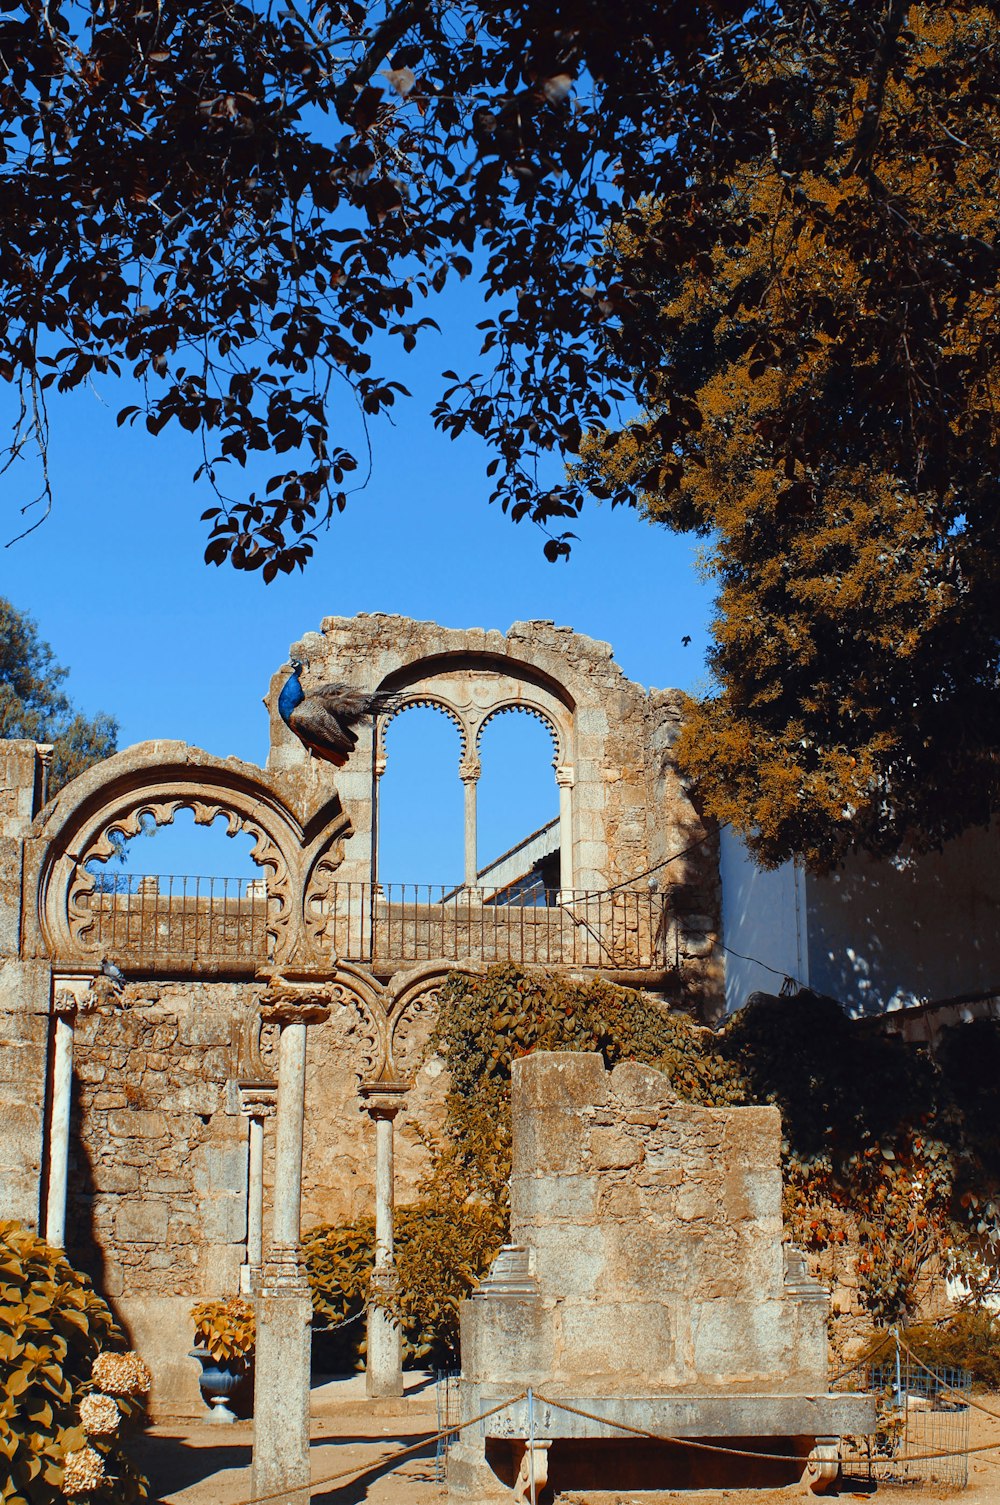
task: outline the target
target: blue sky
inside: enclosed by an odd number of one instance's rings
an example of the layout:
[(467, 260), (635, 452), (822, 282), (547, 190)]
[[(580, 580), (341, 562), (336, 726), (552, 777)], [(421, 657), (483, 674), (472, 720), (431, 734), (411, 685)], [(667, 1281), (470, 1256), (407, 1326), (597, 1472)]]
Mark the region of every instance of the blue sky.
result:
[[(0, 591), (31, 616), (71, 674), (66, 689), (84, 711), (107, 710), (120, 720), (120, 746), (155, 737), (176, 737), (219, 754), (265, 760), (268, 722), (260, 699), (291, 643), (329, 614), (386, 611), (458, 626), (509, 627), (516, 619), (549, 618), (611, 643), (626, 675), (647, 685), (693, 688), (703, 679), (711, 594), (694, 567), (695, 545), (629, 513), (593, 506), (576, 527), (578, 539), (569, 563), (548, 564), (541, 555), (542, 535), (530, 524), (515, 525), (488, 503), (487, 450), (473, 437), (454, 442), (435, 432), (429, 415), (442, 370), (474, 359), (469, 297), (452, 299), (450, 325), (441, 306), (428, 308), (443, 324), (408, 357), (396, 351), (394, 375), (415, 391), (389, 422), (373, 426), (374, 470), (369, 484), (330, 525), (305, 573), (264, 586), (259, 576), (204, 565), (202, 512), (213, 500), (207, 487), (190, 479), (201, 457), (198, 438), (169, 431), (156, 438), (115, 424), (116, 411), (131, 399), (127, 386), (113, 381), (52, 401), (50, 466), (55, 494), (53, 514), (33, 535), (0, 552)], [(460, 875), (460, 785), (451, 772), (439, 777), (438, 752), (448, 747), (447, 732), (410, 712), (390, 731), (384, 878), (447, 882)], [(555, 794), (543, 730), (526, 717), (501, 718), (484, 772), (480, 826), (481, 863), (555, 812)], [(161, 835), (135, 845), (134, 866), (149, 871), (243, 872), (245, 864), (215, 831)], [(37, 476), (23, 463), (0, 481), (0, 523), (5, 540), (19, 531), (18, 506), (33, 493)], [(251, 486), (269, 473), (263, 465), (254, 476), (232, 472), (230, 488)]]

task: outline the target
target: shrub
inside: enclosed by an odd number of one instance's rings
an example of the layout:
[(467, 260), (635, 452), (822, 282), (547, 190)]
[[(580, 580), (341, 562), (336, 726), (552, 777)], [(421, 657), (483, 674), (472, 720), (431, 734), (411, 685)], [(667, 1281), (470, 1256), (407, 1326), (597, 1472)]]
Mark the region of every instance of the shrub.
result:
[(235, 1296), (228, 1299), (198, 1303), (190, 1310), (195, 1326), (195, 1342), (203, 1345), (216, 1361), (226, 1362), (245, 1359), (254, 1351), (256, 1338), (254, 1305), (241, 1297)]
[[(89, 1435), (81, 1419), (81, 1402), (96, 1393), (91, 1369), (103, 1349), (125, 1349), (125, 1339), (106, 1304), (94, 1291), (87, 1277), (71, 1267), (62, 1253), (13, 1222), (0, 1222), (0, 1457), (0, 1497), (5, 1505), (60, 1505), (70, 1492), (94, 1484), (87, 1497), (97, 1505), (125, 1505), (146, 1498), (146, 1485), (123, 1454), (115, 1436), (106, 1434), (107, 1408), (102, 1408), (104, 1431)], [(116, 1403), (123, 1420), (129, 1420), (140, 1409), (135, 1401), (123, 1398)]]
[[(932, 1368), (963, 1368), (969, 1371), (976, 1389), (1000, 1390), (1000, 1318), (997, 1313), (979, 1308), (960, 1311), (939, 1324), (919, 1324), (900, 1330), (903, 1342), (921, 1362)], [(890, 1340), (886, 1352), (893, 1353)]]
[[(503, 1239), (506, 1221), (490, 1206), (426, 1201), (398, 1209), (395, 1216), (395, 1263), (398, 1276), (398, 1291), (387, 1294), (386, 1304), (402, 1327), (404, 1361), (435, 1367), (447, 1367), (458, 1361), (459, 1303), (487, 1271)], [(374, 1220), (363, 1219), (341, 1228), (323, 1224), (304, 1234), (303, 1245), (318, 1330), (343, 1328), (342, 1357), (357, 1363), (365, 1349), (363, 1316), (374, 1266)]]

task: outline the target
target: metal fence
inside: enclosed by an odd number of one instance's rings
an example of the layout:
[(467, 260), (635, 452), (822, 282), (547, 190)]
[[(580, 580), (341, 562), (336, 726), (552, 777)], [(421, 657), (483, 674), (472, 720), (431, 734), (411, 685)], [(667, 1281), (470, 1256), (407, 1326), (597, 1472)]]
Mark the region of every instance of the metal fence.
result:
[(436, 1430), (437, 1434), (435, 1458), (435, 1480), (441, 1484), (446, 1481), (448, 1453), (455, 1440), (455, 1434), (448, 1433), (447, 1429), (456, 1425), (459, 1419), (459, 1385), (460, 1371), (453, 1369), (435, 1371)]
[(336, 883), (314, 907), (312, 919), (332, 952), (346, 960), (392, 964), (445, 958), (460, 961), (512, 961), (521, 963), (615, 970), (640, 971), (663, 968), (666, 954), (666, 915), (664, 895), (648, 891), (536, 890), (523, 902), (512, 902), (510, 889), (465, 888), (451, 889), (436, 885)]
[[(667, 913), (664, 895), (646, 890), (609, 892), (549, 889), (513, 896), (510, 889), (450, 888), (436, 885), (347, 883), (334, 884), (311, 903), (307, 923), (316, 948), (347, 961), (378, 963), (391, 968), (439, 958), (459, 963), (496, 961), (632, 972), (664, 969), (667, 964)], [(186, 876), (101, 875), (85, 900), (86, 916), (77, 928), (78, 939), (89, 951), (109, 956), (127, 969), (176, 966), (188, 970), (215, 967), (250, 968), (267, 958), (269, 905), (266, 881)]]
[(898, 1361), (871, 1367), (863, 1375), (863, 1388), (876, 1394), (878, 1429), (874, 1436), (863, 1441), (862, 1450), (867, 1456), (868, 1479), (873, 1482), (913, 1483), (931, 1481), (951, 1488), (964, 1489), (968, 1482), (968, 1461), (971, 1379), (968, 1370), (956, 1368), (923, 1369), (901, 1355)]
[(77, 936), (88, 949), (107, 955), (126, 968), (174, 965), (184, 969), (201, 966), (251, 966), (267, 957), (268, 897), (264, 880), (175, 875), (153, 876), (102, 873), (87, 900), (88, 916)]

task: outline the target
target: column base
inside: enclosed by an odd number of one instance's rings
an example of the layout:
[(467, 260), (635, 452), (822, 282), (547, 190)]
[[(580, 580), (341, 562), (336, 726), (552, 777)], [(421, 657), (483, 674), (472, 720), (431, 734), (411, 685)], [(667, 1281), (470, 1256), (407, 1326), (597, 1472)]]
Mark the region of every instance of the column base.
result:
[(291, 1259), (269, 1260), (261, 1271), (255, 1294), (258, 1339), (256, 1349), (254, 1423), (251, 1488), (253, 1496), (274, 1496), (273, 1505), (309, 1505), (310, 1458), (309, 1449), (309, 1417), (312, 1301), (294, 1251)]
[(366, 1395), (369, 1399), (398, 1398), (404, 1395), (402, 1364), (402, 1335), (398, 1324), (381, 1308), (373, 1306), (368, 1311), (367, 1328)]

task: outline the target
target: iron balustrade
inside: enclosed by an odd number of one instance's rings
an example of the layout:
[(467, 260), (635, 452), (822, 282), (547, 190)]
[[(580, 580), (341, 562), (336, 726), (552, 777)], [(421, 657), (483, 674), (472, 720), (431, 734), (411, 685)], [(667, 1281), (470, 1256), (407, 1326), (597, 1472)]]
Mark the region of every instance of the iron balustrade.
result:
[(490, 962), (497, 961), (610, 970), (643, 971), (665, 968), (667, 918), (665, 896), (659, 892), (624, 890), (618, 892), (548, 889), (517, 893), (508, 888), (451, 888), (439, 885), (336, 883), (313, 906), (312, 922), (322, 936), (322, 945), (344, 960), (394, 965), (439, 959)]
[[(496, 888), (451, 888), (441, 885), (341, 882), (309, 901), (306, 923), (313, 950), (348, 961), (382, 965), (388, 969), (430, 960), (488, 963), (498, 961), (612, 971), (650, 971), (666, 969), (668, 915), (665, 894), (647, 889), (614, 891)], [(110, 957), (124, 967), (251, 968), (268, 957), (269, 902), (265, 880), (169, 876), (102, 875), (87, 899), (87, 916), (77, 935), (86, 950)]]
[(126, 968), (173, 965), (183, 970), (192, 967), (250, 967), (268, 957), (268, 897), (264, 880), (177, 875), (149, 876), (101, 872), (87, 902), (88, 920), (79, 928), (78, 939), (87, 949), (108, 956)]

